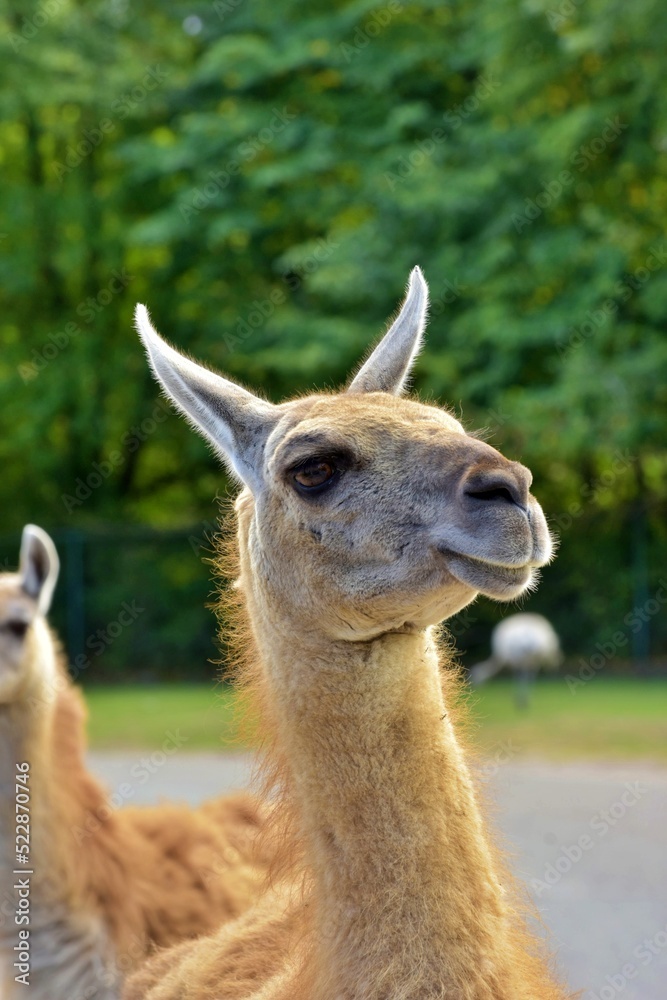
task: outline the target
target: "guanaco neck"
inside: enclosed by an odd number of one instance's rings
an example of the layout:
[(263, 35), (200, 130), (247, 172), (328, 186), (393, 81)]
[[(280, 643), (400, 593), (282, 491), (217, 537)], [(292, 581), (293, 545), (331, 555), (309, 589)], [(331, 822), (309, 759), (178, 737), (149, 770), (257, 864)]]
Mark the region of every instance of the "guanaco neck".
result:
[[(0, 824), (3, 858), (14, 869), (22, 866), (15, 862), (15, 790), (21, 786), (29, 796), (30, 859), (33, 887), (39, 886), (41, 898), (62, 899), (72, 897), (72, 884), (80, 881), (77, 875), (87, 854), (74, 834), (84, 823), (87, 810), (105, 804), (104, 794), (87, 772), (84, 759), (83, 710), (67, 676), (56, 643), (45, 622), (38, 620), (34, 625), (21, 684), (13, 700), (0, 706)], [(27, 774), (27, 782), (21, 785), (16, 779), (17, 773)], [(17, 768), (27, 764), (27, 771)]]
[[(305, 639), (289, 629), (267, 626), (273, 617), (270, 612), (261, 614), (257, 637), (276, 714), (278, 739), (286, 759), (306, 849), (306, 861), (314, 876), (313, 994), (317, 999), (378, 1000), (390, 997), (487, 997), (490, 983), (498, 985), (490, 956), (499, 955), (499, 965), (506, 966), (510, 956), (501, 957), (507, 930), (507, 916), (469, 775), (447, 714), (434, 639), (430, 630), (412, 634), (389, 634), (364, 644)], [(506, 997), (499, 986), (493, 997)]]
[[(34, 624), (20, 688), (11, 702), (0, 705), (0, 870), (2, 877), (0, 900), (5, 914), (17, 904), (16, 884), (29, 882), (29, 924), (31, 960), (29, 994), (39, 1000), (54, 996), (87, 996), (95, 1000), (117, 1000), (119, 989), (109, 937), (81, 888), (87, 885), (86, 868), (90, 853), (73, 835), (74, 824), (82, 824), (82, 789), (87, 779), (83, 757), (82, 714), (46, 622), (40, 621)], [(0, 993), (8, 999), (19, 996), (23, 987), (15, 983), (14, 953), (19, 927), (11, 920), (0, 921)], [(30, 852), (27, 866), (16, 861), (16, 788), (29, 794)], [(28, 786), (16, 781), (16, 773), (27, 773), (16, 765), (28, 763)]]
[[(30, 797), (29, 807), (24, 812), (30, 814), (30, 859), (34, 860), (36, 851), (42, 848), (42, 831), (45, 827), (49, 832), (44, 841), (53, 835), (51, 825), (48, 821), (48, 802), (50, 798), (52, 751), (51, 744), (54, 713), (57, 694), (56, 684), (57, 672), (55, 652), (50, 644), (47, 626), (40, 621), (35, 623), (26, 653), (26, 666), (22, 671), (23, 677), (14, 699), (0, 705), (0, 838), (2, 848), (2, 859), (10, 871), (22, 867), (15, 859), (16, 795), (18, 789)], [(17, 781), (17, 773), (27, 777), (25, 783)]]

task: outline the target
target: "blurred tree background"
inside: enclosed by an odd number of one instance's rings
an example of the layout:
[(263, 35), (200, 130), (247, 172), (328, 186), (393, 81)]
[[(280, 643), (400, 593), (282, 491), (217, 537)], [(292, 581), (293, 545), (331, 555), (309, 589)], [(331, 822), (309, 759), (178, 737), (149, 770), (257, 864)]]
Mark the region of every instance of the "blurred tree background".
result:
[[(448, 401), (471, 429), (488, 427), (490, 442), (534, 470), (535, 490), (561, 540), (559, 557), (526, 605), (552, 618), (575, 669), (665, 671), (667, 560), (665, 415), (667, 410), (667, 92), (664, 67), (667, 7), (651, 0), (464, 0), (457, 2), (238, 0), (132, 5), (126, 0), (4, 0), (0, 5), (0, 153), (4, 181), (0, 189), (0, 491), (3, 519), (0, 559), (14, 565), (21, 526), (31, 520), (52, 531), (65, 561), (55, 617), (82, 678), (208, 676), (215, 622), (204, 606), (211, 593), (210, 568), (203, 561), (217, 512), (213, 497), (229, 492), (224, 473), (198, 437), (160, 401), (131, 326), (134, 302), (148, 302), (157, 327), (177, 345), (272, 398), (344, 381), (397, 304), (412, 265), (422, 264), (434, 297), (428, 344), (417, 368), (416, 389), (425, 397)], [(467, 661), (485, 654), (490, 624), (509, 611), (482, 599), (452, 624)], [(133, 625), (117, 624), (123, 605), (135, 601)]]

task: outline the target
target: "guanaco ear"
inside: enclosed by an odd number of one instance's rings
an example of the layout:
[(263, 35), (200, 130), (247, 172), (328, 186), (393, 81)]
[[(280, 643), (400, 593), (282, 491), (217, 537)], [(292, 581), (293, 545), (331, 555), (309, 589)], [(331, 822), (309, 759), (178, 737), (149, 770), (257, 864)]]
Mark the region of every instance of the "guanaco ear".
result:
[(396, 319), (349, 385), (347, 392), (368, 392), (381, 391), (399, 396), (405, 389), (411, 368), (422, 346), (422, 339), (427, 317), (428, 303), (428, 287), (419, 267), (415, 267), (411, 273), (406, 298)]
[(48, 613), (59, 572), (59, 559), (54, 544), (46, 532), (37, 526), (29, 524), (24, 527), (22, 536), (19, 573), (23, 590), (31, 597), (37, 601), (40, 613), (44, 615)]
[(262, 451), (268, 435), (278, 419), (276, 407), (252, 394), (243, 388), (187, 358), (167, 344), (152, 327), (146, 307), (137, 305), (135, 315), (136, 327), (146, 350), (153, 373), (165, 392), (195, 429), (209, 441), (229, 466), (232, 472), (252, 489), (257, 489), (261, 483)]

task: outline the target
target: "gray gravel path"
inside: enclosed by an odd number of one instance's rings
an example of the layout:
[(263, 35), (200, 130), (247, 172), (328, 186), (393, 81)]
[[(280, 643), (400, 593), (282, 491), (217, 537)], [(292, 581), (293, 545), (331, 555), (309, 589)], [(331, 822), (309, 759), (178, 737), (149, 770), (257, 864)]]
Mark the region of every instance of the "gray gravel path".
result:
[[(574, 990), (582, 990), (582, 1000), (667, 1000), (667, 770), (645, 766), (559, 765), (510, 761), (486, 766), (483, 779), (494, 808), (494, 822), (513, 858), (513, 867), (536, 902), (564, 978)], [(90, 753), (91, 768), (105, 780), (119, 803), (151, 803), (166, 797), (194, 803), (250, 783), (251, 759), (243, 755), (189, 754), (181, 751), (169, 756), (160, 751), (156, 753)]]

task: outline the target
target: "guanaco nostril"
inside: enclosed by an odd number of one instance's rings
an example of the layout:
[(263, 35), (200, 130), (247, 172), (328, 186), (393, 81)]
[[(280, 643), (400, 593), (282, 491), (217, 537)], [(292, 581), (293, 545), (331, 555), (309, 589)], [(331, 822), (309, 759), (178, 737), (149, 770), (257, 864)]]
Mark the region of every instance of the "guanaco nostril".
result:
[(474, 473), (468, 480), (464, 488), (465, 495), (473, 500), (489, 503), (514, 505), (527, 512), (528, 502), (528, 491), (527, 482), (522, 482), (518, 475), (516, 478), (510, 474), (496, 473)]

